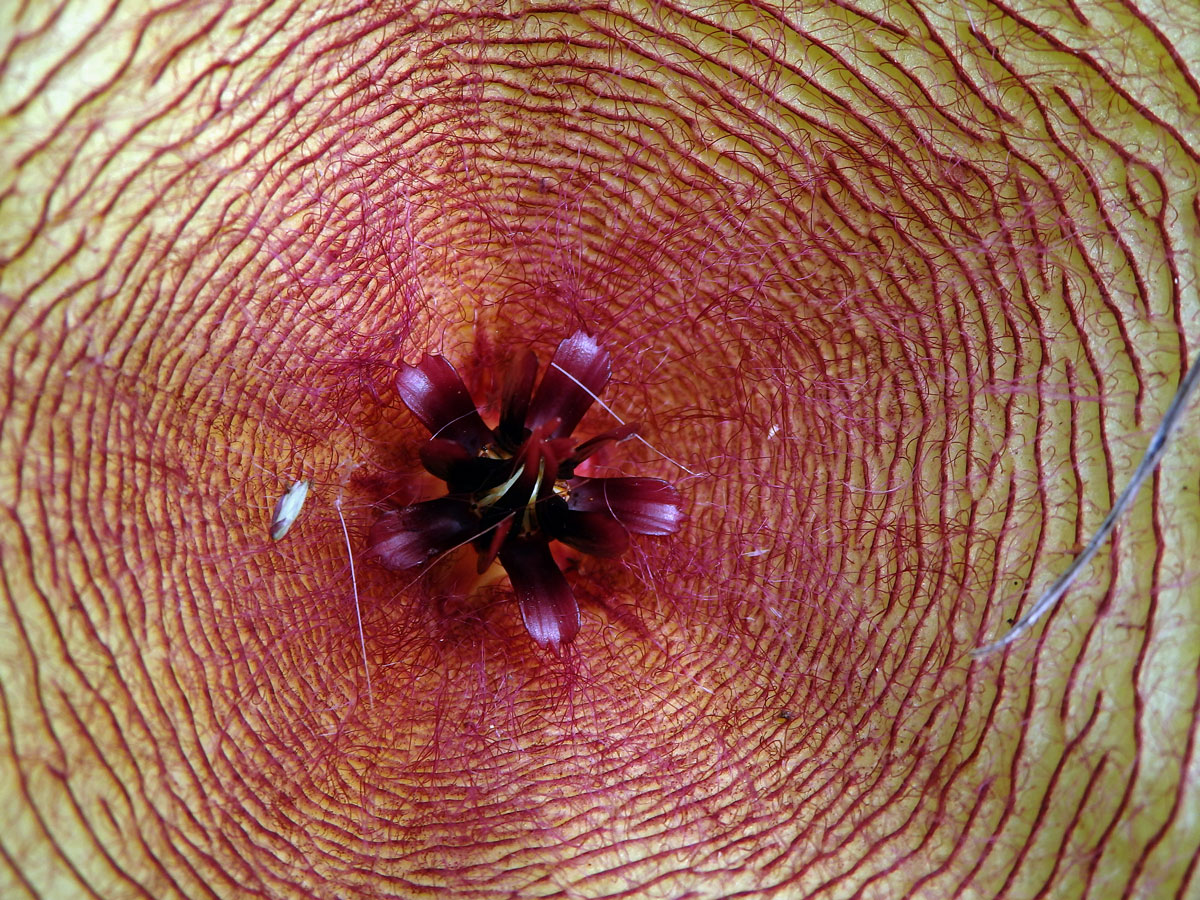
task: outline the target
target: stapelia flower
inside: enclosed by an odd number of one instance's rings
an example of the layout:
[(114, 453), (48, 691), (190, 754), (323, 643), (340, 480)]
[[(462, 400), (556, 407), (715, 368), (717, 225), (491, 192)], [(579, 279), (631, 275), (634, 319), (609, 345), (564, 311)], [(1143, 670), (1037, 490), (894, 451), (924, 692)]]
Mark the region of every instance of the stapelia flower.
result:
[(469, 544), (477, 551), (480, 574), (498, 559), (510, 578), (527, 631), (538, 645), (558, 650), (572, 641), (581, 626), (577, 602), (550, 549), (554, 540), (596, 557), (618, 557), (629, 547), (629, 534), (666, 535), (677, 531), (681, 517), (680, 497), (674, 487), (661, 479), (629, 477), (594, 478), (576, 475), (578, 466), (604, 445), (634, 436), (637, 425), (624, 424), (579, 443), (571, 435), (610, 377), (609, 356), (592, 337), (580, 332), (562, 341), (535, 391), (538, 363), (531, 351), (517, 357), (502, 387), (498, 425), (492, 429), (483, 420), (455, 368), (441, 356), (427, 356), (414, 366), (403, 366), (395, 384), (402, 401), (433, 436), (419, 452), (425, 469), (446, 483), (447, 495), (383, 512), (367, 539), (370, 551), (388, 568), (404, 570), (434, 561), (455, 548)]

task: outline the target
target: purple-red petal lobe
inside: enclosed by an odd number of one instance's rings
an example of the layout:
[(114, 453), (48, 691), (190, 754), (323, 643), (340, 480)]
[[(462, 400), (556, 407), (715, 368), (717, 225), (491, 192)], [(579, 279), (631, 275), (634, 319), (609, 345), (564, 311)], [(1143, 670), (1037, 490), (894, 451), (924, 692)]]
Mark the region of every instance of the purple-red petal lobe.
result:
[[(490, 534), (481, 536), (481, 540), (476, 542), (478, 555), (477, 562), (477, 572), (481, 575), (492, 565), (515, 523), (517, 513), (513, 512), (501, 520), (492, 530)], [(486, 543), (481, 542), (486, 537)]]
[(676, 532), (682, 519), (682, 502), (677, 490), (668, 482), (653, 478), (618, 477), (614, 478), (581, 478), (570, 482), (569, 508), (581, 512), (606, 512), (632, 532), (650, 535), (667, 535)]
[(420, 447), (419, 454), (423, 465), (430, 473), (445, 481), (450, 480), (451, 474), (479, 458), (457, 442), (441, 438), (432, 438)]
[(557, 418), (558, 424), (547, 435), (548, 439), (570, 435), (608, 381), (610, 374), (608, 353), (602, 349), (594, 338), (581, 331), (561, 342), (531, 402), (526, 423), (531, 429)]
[(425, 469), (448, 484), (448, 493), (469, 493), (482, 488), (506, 463), (502, 460), (476, 456), (456, 441), (434, 438), (423, 444), (418, 452)]
[(600, 557), (619, 557), (629, 548), (629, 531), (607, 512), (597, 511), (584, 512), (566, 509), (561, 517), (551, 526), (549, 522), (544, 523), (550, 536), (584, 553)]
[(573, 640), (581, 627), (578, 605), (570, 587), (555, 561), (546, 541), (510, 539), (499, 550), (499, 559), (508, 574), (519, 603), (526, 630), (538, 645), (558, 651)]
[(532, 352), (527, 350), (514, 359), (504, 381), (501, 396), (500, 417), (497, 431), (501, 438), (511, 445), (517, 445), (523, 440), (527, 415), (538, 369), (536, 356)]
[(391, 569), (401, 570), (420, 565), (468, 540), (478, 529), (478, 520), (467, 503), (459, 500), (443, 497), (384, 512), (372, 527), (368, 537), (368, 552), (378, 557), (382, 564)]
[(453, 440), (474, 453), (493, 440), (492, 433), (479, 415), (476, 407), (456, 370), (447, 360), (439, 356), (427, 356), (414, 366), (402, 365), (396, 379), (396, 388), (403, 402), (436, 438)]

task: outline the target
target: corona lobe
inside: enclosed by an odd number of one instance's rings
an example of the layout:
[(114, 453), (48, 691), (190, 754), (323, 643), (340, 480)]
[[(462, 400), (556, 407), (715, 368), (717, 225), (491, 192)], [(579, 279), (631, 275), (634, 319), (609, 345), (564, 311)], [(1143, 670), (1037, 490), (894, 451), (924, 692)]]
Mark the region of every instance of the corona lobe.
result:
[(478, 553), (477, 572), (482, 575), (497, 559), (510, 579), (528, 633), (538, 645), (557, 651), (571, 643), (581, 627), (577, 600), (551, 549), (554, 543), (597, 557), (619, 557), (629, 547), (629, 534), (670, 535), (678, 529), (682, 513), (680, 497), (673, 486), (658, 478), (586, 476), (587, 460), (603, 448), (636, 435), (636, 424), (623, 424), (579, 443), (572, 433), (610, 378), (609, 354), (593, 338), (581, 332), (562, 341), (535, 392), (538, 360), (528, 351), (513, 361), (501, 393), (499, 421), (494, 429), (485, 424), (455, 368), (442, 356), (427, 356), (416, 365), (403, 367), (395, 382), (400, 399), (432, 435), (419, 452), (424, 469), (445, 483), (446, 495), (384, 511), (370, 530), (368, 549), (386, 568), (405, 570), (433, 562), (468, 544)]

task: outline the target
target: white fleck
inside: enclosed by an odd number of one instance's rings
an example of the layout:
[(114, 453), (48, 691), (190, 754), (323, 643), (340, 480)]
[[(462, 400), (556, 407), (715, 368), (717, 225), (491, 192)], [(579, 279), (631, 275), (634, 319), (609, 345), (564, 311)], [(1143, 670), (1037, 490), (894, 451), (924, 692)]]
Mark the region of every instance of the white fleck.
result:
[(297, 519), (308, 494), (312, 482), (306, 479), (293, 484), (284, 495), (280, 498), (275, 507), (270, 528), (270, 535), (273, 540), (277, 541), (283, 538), (288, 532)]
[(767, 439), (772, 439), (778, 434), (780, 430), (780, 426), (777, 424), (773, 424), (769, 430), (767, 435)]

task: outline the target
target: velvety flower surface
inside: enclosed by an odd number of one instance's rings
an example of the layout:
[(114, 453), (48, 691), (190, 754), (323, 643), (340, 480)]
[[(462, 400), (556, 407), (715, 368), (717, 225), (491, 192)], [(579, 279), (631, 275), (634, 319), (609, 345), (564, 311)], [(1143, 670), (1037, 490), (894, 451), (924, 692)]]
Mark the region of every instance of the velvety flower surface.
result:
[(594, 478), (576, 475), (576, 468), (604, 445), (634, 436), (635, 424), (624, 424), (579, 443), (571, 434), (610, 378), (609, 355), (592, 336), (579, 332), (561, 342), (536, 391), (538, 360), (530, 351), (516, 358), (501, 389), (499, 421), (494, 430), (484, 422), (455, 368), (442, 356), (427, 356), (414, 366), (404, 365), (396, 380), (397, 391), (408, 409), (433, 435), (419, 452), (425, 469), (446, 483), (446, 495), (384, 512), (370, 530), (368, 549), (386, 566), (399, 571), (426, 564), (467, 543), (475, 547), (480, 574), (498, 559), (510, 578), (527, 631), (539, 645), (557, 650), (572, 641), (580, 627), (578, 603), (550, 548), (555, 540), (584, 553), (601, 557), (619, 557), (629, 546), (629, 534), (666, 535), (676, 531), (682, 515), (677, 489), (661, 479), (633, 477)]

